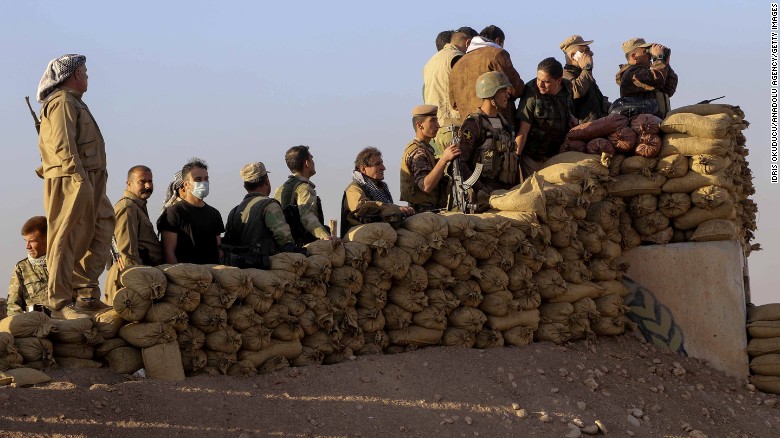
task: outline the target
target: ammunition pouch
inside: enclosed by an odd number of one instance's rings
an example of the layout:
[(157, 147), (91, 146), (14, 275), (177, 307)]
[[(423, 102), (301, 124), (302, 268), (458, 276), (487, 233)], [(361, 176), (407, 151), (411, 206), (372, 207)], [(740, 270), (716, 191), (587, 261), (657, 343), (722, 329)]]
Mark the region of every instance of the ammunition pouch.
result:
[(223, 252), (221, 263), (225, 265), (232, 266), (244, 269), (249, 268), (269, 269), (270, 265), (270, 251), (268, 247), (258, 243), (252, 246), (237, 246), (222, 244), (221, 248)]

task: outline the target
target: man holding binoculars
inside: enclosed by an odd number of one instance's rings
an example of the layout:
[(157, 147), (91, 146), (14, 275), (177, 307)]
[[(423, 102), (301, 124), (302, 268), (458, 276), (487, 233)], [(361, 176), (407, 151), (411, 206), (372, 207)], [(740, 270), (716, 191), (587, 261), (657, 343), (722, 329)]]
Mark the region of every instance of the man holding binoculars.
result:
[(671, 50), (660, 44), (654, 43), (646, 43), (643, 38), (633, 38), (626, 41), (621, 45), (628, 63), (621, 66), (616, 76), (616, 81), (620, 88), (620, 98), (629, 97), (650, 100), (658, 100), (658, 116), (664, 118), (670, 108), (668, 99), (675, 93), (678, 82), (678, 77), (669, 64)]

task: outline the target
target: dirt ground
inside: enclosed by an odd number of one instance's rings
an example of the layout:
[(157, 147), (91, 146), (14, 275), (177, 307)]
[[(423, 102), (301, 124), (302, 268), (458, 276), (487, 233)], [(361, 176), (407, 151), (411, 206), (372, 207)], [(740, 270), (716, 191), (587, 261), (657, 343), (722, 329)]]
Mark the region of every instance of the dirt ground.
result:
[(89, 436), (134, 437), (142, 436), (233, 437), (267, 436), (292, 437), (320, 436), (499, 437), (505, 436), (576, 437), (583, 429), (592, 433), (598, 420), (611, 436), (664, 437), (780, 437), (780, 411), (776, 396), (757, 392), (745, 382), (710, 369), (703, 362), (654, 348), (628, 335), (560, 346), (544, 343), (487, 350), (455, 348), (429, 348), (397, 355), (365, 356), (339, 365), (292, 368), (252, 378), (194, 376), (176, 384), (114, 374), (109, 370), (50, 370), (53, 382), (29, 388), (0, 388), (0, 434), (12, 437), (45, 436)]

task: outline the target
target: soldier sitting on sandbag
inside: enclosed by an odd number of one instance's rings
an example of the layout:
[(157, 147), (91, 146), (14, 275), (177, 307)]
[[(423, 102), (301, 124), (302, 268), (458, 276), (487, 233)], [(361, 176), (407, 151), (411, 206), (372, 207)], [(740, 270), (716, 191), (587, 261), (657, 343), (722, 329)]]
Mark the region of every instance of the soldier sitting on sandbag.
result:
[(26, 243), (28, 256), (16, 264), (13, 271), (9, 288), (7, 306), (7, 315), (11, 316), (36, 309), (41, 310), (48, 305), (48, 272), (46, 264), (47, 236), (47, 225), (46, 218), (42, 216), (35, 216), (26, 221), (21, 230), (21, 234)]
[(294, 240), (279, 202), (270, 196), (271, 186), (267, 170), (262, 162), (254, 162), (244, 166), (240, 172), (247, 193), (241, 203), (230, 211), (226, 224), (226, 229), (221, 246), (223, 253), (222, 263), (241, 268), (266, 268), (270, 267), (269, 257), (280, 252), (294, 252)]
[(342, 202), (341, 229), (341, 237), (345, 237), (351, 227), (365, 223), (376, 222), (387, 222), (393, 224), (398, 224), (406, 217), (415, 214), (413, 207), (395, 205), (387, 184), (383, 181), (385, 168), (381, 152), (375, 147), (366, 147), (356, 157), (352, 180), (345, 190)]
[(620, 99), (616, 100), (610, 109), (610, 113), (620, 113), (629, 117), (641, 113), (650, 113), (664, 118), (670, 109), (669, 98), (675, 93), (679, 78), (669, 64), (671, 50), (658, 43), (646, 43), (643, 38), (632, 38), (621, 44), (628, 63), (621, 65), (616, 75), (616, 82), (620, 88)]

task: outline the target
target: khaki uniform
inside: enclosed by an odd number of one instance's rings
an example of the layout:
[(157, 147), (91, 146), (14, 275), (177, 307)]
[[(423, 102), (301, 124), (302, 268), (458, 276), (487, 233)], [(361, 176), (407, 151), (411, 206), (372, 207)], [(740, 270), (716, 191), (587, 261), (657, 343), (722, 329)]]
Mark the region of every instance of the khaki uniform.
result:
[(405, 148), (401, 160), (401, 173), (400, 177), (401, 187), (401, 201), (406, 201), (417, 213), (446, 207), (448, 178), (443, 177), (431, 193), (427, 193), (422, 190), (424, 178), (432, 171), (436, 164), (433, 147), (414, 138)]
[[(135, 265), (142, 265), (155, 266), (164, 263), (162, 247), (152, 224), (148, 216), (147, 201), (138, 197), (130, 191), (125, 191), (122, 198), (114, 205), (114, 215), (116, 220), (114, 235), (121, 260), (126, 268)], [(117, 288), (117, 282), (119, 274), (119, 265), (114, 262), (108, 272), (105, 288), (105, 303), (111, 304)]]
[(591, 70), (583, 69), (577, 65), (568, 64), (564, 66), (563, 78), (569, 80), (572, 86), (572, 90), (574, 106), (574, 116), (582, 123), (589, 122), (607, 115), (609, 104), (606, 98), (602, 93), (592, 74)]
[(453, 140), (448, 127), (451, 125), (460, 126), (460, 114), (454, 109), (450, 103), (449, 89), (450, 75), (453, 65), (463, 54), (455, 45), (448, 43), (439, 51), (430, 58), (423, 68), (423, 99), (425, 104), (430, 104), (438, 106), (437, 115), (438, 121), (441, 126), (432, 144), (437, 158), (441, 156), (442, 150)]
[(11, 316), (28, 311), (28, 307), (37, 304), (48, 306), (48, 271), (46, 266), (40, 266), (34, 265), (26, 258), (16, 264), (12, 274), (8, 293), (7, 310), (7, 315)]
[(54, 309), (59, 309), (72, 302), (77, 295), (81, 298), (100, 298), (98, 280), (110, 256), (109, 252), (111, 236), (114, 230), (114, 218), (112, 206), (105, 193), (107, 177), (105, 145), (101, 132), (79, 92), (65, 87), (61, 87), (47, 98), (42, 107), (39, 146), (42, 162), (42, 173), (44, 180), (44, 205), (46, 213), (48, 230), (47, 252), (49, 306)]
[(404, 219), (405, 215), (397, 205), (374, 200), (366, 190), (354, 180), (346, 187), (342, 201), (341, 223), (342, 223), (341, 233), (342, 239), (351, 227), (370, 222), (380, 222), (397, 223)]
[(290, 204), (297, 205), (301, 224), (305, 231), (316, 239), (320, 239), (327, 238), (331, 234), (324, 225), (324, 217), (320, 200), (315, 191), (316, 186), (307, 179), (298, 174), (290, 175), (287, 181), (276, 190), (274, 197), (281, 204), (283, 208)]

